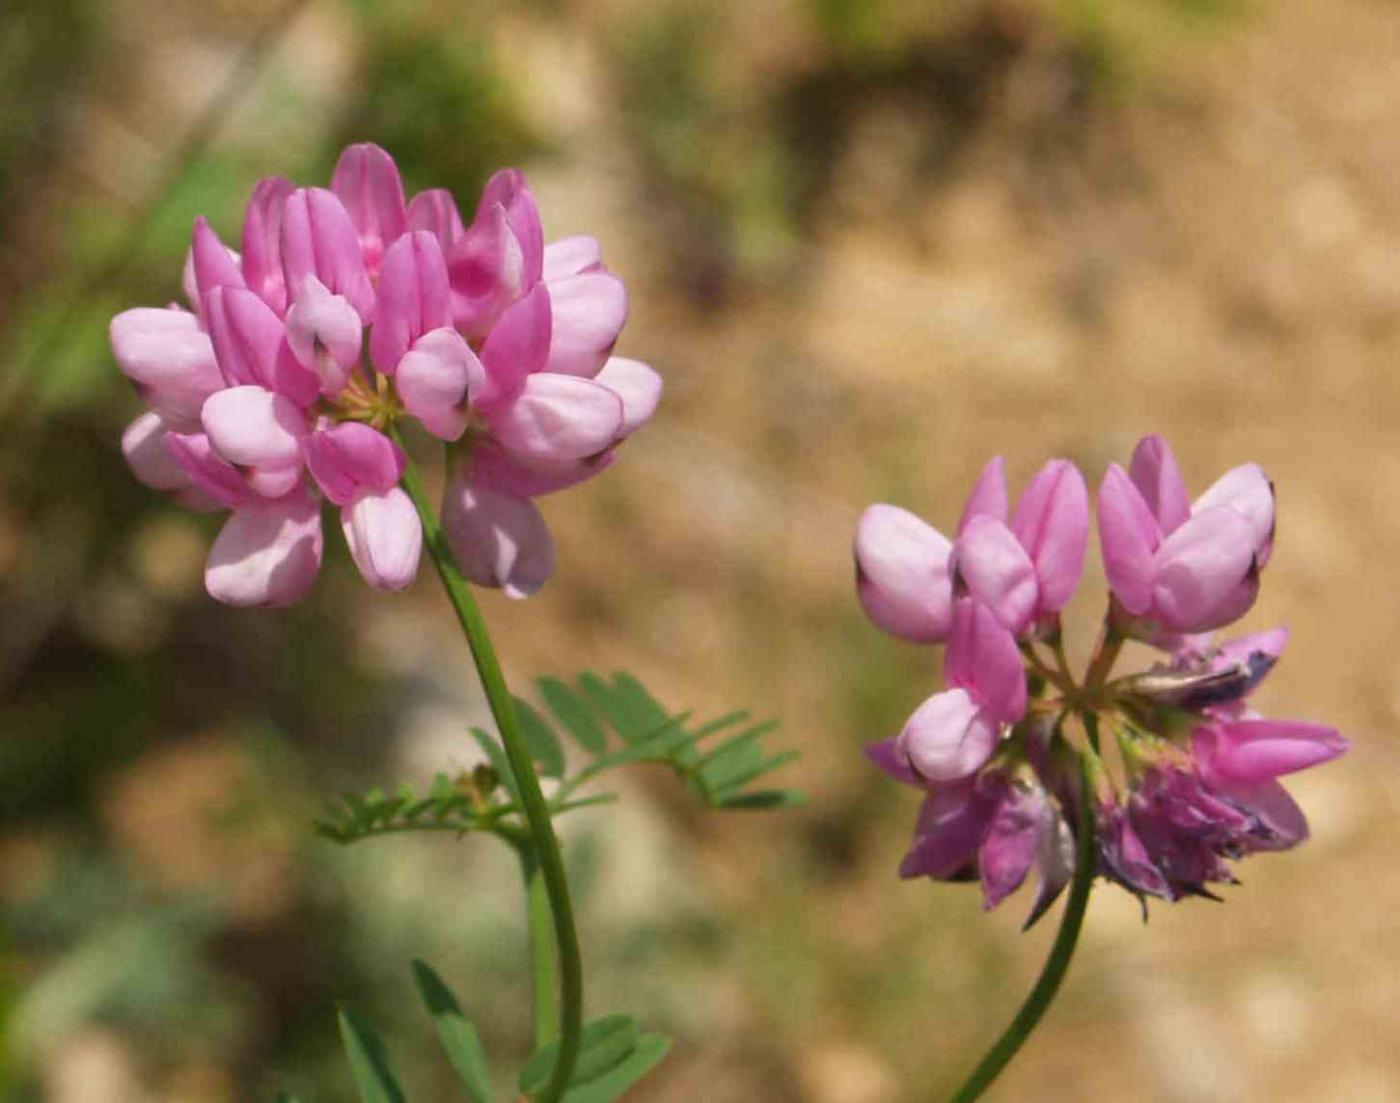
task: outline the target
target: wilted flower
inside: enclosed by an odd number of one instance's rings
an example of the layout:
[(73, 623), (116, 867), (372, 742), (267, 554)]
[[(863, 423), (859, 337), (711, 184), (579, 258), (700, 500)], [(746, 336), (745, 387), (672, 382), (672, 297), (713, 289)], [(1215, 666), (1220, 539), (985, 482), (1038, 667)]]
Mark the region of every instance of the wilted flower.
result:
[[(894, 506), (871, 506), (862, 517), (855, 541), (858, 593), (871, 620), (890, 633), (923, 642), (946, 639), (945, 690), (924, 701), (897, 736), (867, 748), (873, 762), (896, 779), (925, 790), (925, 800), (901, 874), (945, 880), (981, 879), (987, 907), (993, 907), (1037, 869), (1041, 886), (1029, 921), (1043, 913), (1074, 871), (1074, 823), (1093, 822), (1097, 872), (1143, 897), (1211, 896), (1209, 885), (1234, 881), (1229, 862), (1255, 852), (1289, 848), (1307, 837), (1306, 821), (1277, 778), (1337, 757), (1348, 743), (1331, 727), (1263, 718), (1249, 708), (1248, 697), (1279, 661), (1288, 635), (1282, 628), (1217, 643), (1204, 633), (1237, 619), (1253, 604), (1274, 537), (1273, 488), (1257, 465), (1236, 467), (1192, 504), (1168, 446), (1156, 435), (1139, 442), (1129, 472), (1111, 466), (1099, 494), (1100, 535), (1112, 596), (1102, 638), (1081, 683), (1071, 674), (1059, 637), (1059, 615), (1080, 580), (1088, 526), (1085, 483), (1068, 461), (1052, 461), (1036, 475), (1009, 518), (1000, 459), (984, 469), (953, 541)], [(1140, 673), (1109, 679), (1123, 640), (1130, 634), (1170, 650), (1168, 659)], [(1064, 722), (1081, 716), (1085, 738), (1076, 741)], [(1100, 732), (1112, 733), (1116, 759), (1100, 746)]]
[(322, 551), (319, 498), (337, 504), (351, 556), (370, 585), (393, 591), (413, 581), (421, 549), (422, 526), (400, 482), (406, 458), (386, 430), (409, 416), (452, 446), (454, 472), (446, 491), (444, 525), (469, 577), (521, 597), (547, 579), (554, 559), (549, 534), (531, 499), (588, 478), (610, 465), (616, 445), (650, 418), (660, 397), (661, 380), (647, 365), (610, 356), (626, 316), (626, 289), (602, 264), (596, 240), (575, 236), (546, 247), (534, 199), (521, 173), (506, 169), (489, 180), (472, 223), (465, 227), (450, 194), (435, 188), (406, 201), (397, 167), (376, 145), (355, 145), (343, 152), (329, 188), (300, 188), (280, 177), (259, 182), (246, 208), (239, 254), (227, 248), (204, 219), (197, 219), (183, 283), (191, 310), (135, 308), (113, 318), (110, 336), (117, 361), (151, 408), (124, 433), (123, 450), (138, 478), (196, 508), (232, 511), (208, 559), (206, 586), (217, 599), (239, 605), (286, 605), (302, 597), (316, 578)]

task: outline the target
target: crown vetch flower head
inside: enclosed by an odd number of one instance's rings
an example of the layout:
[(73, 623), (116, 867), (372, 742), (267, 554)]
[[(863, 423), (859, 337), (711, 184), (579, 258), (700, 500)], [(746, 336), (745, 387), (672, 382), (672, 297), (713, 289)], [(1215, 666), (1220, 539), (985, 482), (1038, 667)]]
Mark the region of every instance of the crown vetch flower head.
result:
[[(1111, 465), (1098, 494), (1100, 537), (1112, 597), (1102, 636), (1081, 682), (1070, 671), (1058, 620), (1081, 578), (1088, 526), (1088, 495), (1078, 471), (1064, 459), (1045, 465), (1010, 511), (1000, 459), (988, 464), (974, 489), (952, 542), (897, 506), (872, 505), (862, 517), (856, 533), (857, 592), (868, 615), (883, 631), (919, 642), (946, 641), (945, 689), (920, 704), (898, 735), (867, 748), (870, 760), (897, 780), (924, 789), (925, 799), (901, 875), (981, 881), (987, 907), (994, 907), (1037, 869), (1041, 886), (1030, 919), (1040, 916), (1074, 872), (1077, 824), (1092, 823), (1094, 871), (1145, 899), (1212, 895), (1211, 885), (1234, 883), (1230, 862), (1261, 851), (1289, 849), (1307, 837), (1306, 819), (1277, 779), (1344, 753), (1347, 743), (1332, 727), (1260, 717), (1248, 701), (1282, 656), (1288, 633), (1280, 628), (1217, 642), (1208, 632), (1238, 618), (1254, 602), (1274, 538), (1273, 486), (1256, 465), (1237, 466), (1192, 504), (1172, 453), (1160, 436), (1140, 441), (1128, 470)], [(1146, 670), (1113, 679), (1112, 667), (1129, 635), (1171, 650), (1170, 657)], [(1067, 723), (1077, 716), (1084, 724), (1078, 738)]]
[(627, 315), (623, 283), (604, 267), (597, 240), (580, 235), (546, 245), (537, 206), (522, 173), (506, 169), (489, 180), (470, 226), (464, 224), (452, 195), (432, 188), (408, 200), (390, 154), (370, 144), (346, 148), (327, 187), (300, 187), (278, 176), (257, 183), (246, 207), (239, 253), (226, 246), (204, 218), (196, 219), (182, 283), (192, 310), (136, 308), (113, 318), (110, 337), (118, 364), (150, 406), (123, 434), (123, 451), (138, 479), (197, 509), (226, 509), (232, 514), (211, 551), (205, 581), (213, 597), (239, 605), (286, 605), (305, 595), (322, 556), (321, 496), (339, 507), (347, 546), (366, 581), (380, 589), (402, 589), (416, 574), (423, 533), (411, 501), (399, 485), (406, 458), (386, 432), (410, 417), (453, 449), (443, 524), (468, 576), (519, 597), (535, 591), (551, 573), (555, 549), (533, 499), (593, 477), (611, 465), (621, 442), (651, 419), (661, 394), (661, 378), (646, 364), (610, 355)]

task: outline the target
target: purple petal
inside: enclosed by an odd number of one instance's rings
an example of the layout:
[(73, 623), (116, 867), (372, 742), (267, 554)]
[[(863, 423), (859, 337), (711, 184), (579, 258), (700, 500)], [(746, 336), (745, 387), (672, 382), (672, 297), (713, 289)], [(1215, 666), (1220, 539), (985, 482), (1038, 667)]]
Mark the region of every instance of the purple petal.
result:
[(452, 322), (446, 264), (436, 238), (426, 231), (417, 231), (397, 239), (385, 255), (377, 290), (377, 299), (369, 346), (371, 358), (376, 368), (385, 375), (393, 375), (401, 359), (417, 339), (430, 331), (451, 326)]
[(203, 216), (198, 216), (195, 222), (192, 239), (191, 258), (195, 288), (195, 304), (201, 307), (207, 295), (217, 287), (226, 286), (242, 288), (246, 286), (237, 256), (225, 246)]
[(995, 907), (1022, 884), (1036, 861), (1045, 827), (1044, 816), (1045, 798), (1014, 783), (1006, 787), (1005, 794), (989, 824), (978, 854), (978, 867), (984, 895), (984, 909), (989, 910)]
[(544, 246), (542, 226), (535, 200), (523, 174), (516, 169), (504, 169), (494, 173), (485, 186), (478, 212), (498, 204), (504, 209), (511, 232), (519, 243), (523, 264), (523, 287), (531, 287), (541, 279)]
[(592, 378), (601, 369), (617, 340), (628, 314), (628, 297), (622, 281), (611, 272), (594, 271), (545, 283), (551, 301), (552, 331), (548, 363), (548, 371)]
[(419, 419), (429, 431), (442, 440), (457, 440), (467, 428), (470, 398), (484, 386), (485, 372), (480, 362), (460, 334), (449, 327), (430, 331), (419, 339), (399, 362), (396, 377), (396, 389), (408, 412)]
[(860, 518), (854, 541), (858, 597), (869, 619), (880, 629), (896, 637), (923, 643), (940, 642), (946, 638), (952, 622), (952, 592), (947, 563), (953, 546), (945, 537), (913, 514), (895, 506), (880, 504), (870, 506)]
[(586, 481), (610, 467), (617, 455), (613, 450), (579, 460), (559, 461), (546, 461), (509, 453), (493, 442), (486, 440), (478, 445), (473, 455), (473, 478), (481, 486), (518, 498), (532, 498), (556, 492)]
[(443, 504), (442, 522), (453, 552), (465, 576), (479, 585), (503, 589), (507, 596), (518, 598), (530, 597), (548, 578), (554, 567), (554, 545), (545, 521), (532, 502), (480, 486), (473, 481), (459, 476), (448, 484)]
[(890, 778), (908, 785), (924, 788), (924, 781), (914, 772), (902, 750), (898, 736), (865, 745), (863, 752), (868, 760)]
[(520, 295), (525, 288), (524, 259), (520, 244), (511, 230), (505, 208), (496, 204), (479, 211), (472, 223), (454, 243), (446, 256), (451, 292), (454, 323), (465, 335), (474, 340), (486, 336), (506, 306)]
[(1097, 516), (1104, 567), (1111, 590), (1124, 609), (1135, 616), (1145, 614), (1152, 606), (1155, 565), (1154, 556), (1162, 541), (1161, 528), (1147, 503), (1126, 472), (1118, 464), (1112, 464), (1106, 473), (1097, 495)]
[(398, 486), (384, 491), (362, 490), (342, 510), (342, 526), (346, 541), (355, 562), (366, 582), (377, 589), (395, 591), (407, 587), (416, 577), (421, 551), (422, 533), (420, 519), (407, 493)]
[(975, 777), (930, 788), (920, 810), (911, 847), (900, 866), (900, 876), (906, 878), (925, 876), (939, 880), (955, 877), (973, 861), (996, 807), (996, 801), (988, 798)]
[(1131, 479), (1158, 523), (1163, 534), (1169, 534), (1186, 521), (1191, 512), (1188, 494), (1173, 453), (1164, 438), (1156, 433), (1140, 439), (1134, 451), (1129, 468)]
[(236, 606), (282, 607), (297, 602), (308, 592), (314, 581), (321, 562), (323, 542), (318, 501), (304, 489), (275, 501), (256, 500), (237, 509), (227, 521), (210, 549), (205, 572), (206, 589), (217, 601)]
[(172, 429), (197, 429), (200, 410), (208, 396), (225, 385), (209, 337), (200, 330), (196, 316), (182, 310), (139, 308), (119, 313), (110, 322), (109, 333), (114, 356), (121, 370), (135, 383), (143, 397)]

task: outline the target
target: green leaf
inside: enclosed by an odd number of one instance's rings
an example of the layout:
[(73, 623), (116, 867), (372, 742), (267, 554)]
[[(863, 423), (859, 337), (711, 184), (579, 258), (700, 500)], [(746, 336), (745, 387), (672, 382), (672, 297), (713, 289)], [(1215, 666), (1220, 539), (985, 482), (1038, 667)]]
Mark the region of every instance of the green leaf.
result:
[(662, 1034), (650, 1033), (641, 1036), (632, 1052), (622, 1061), (594, 1079), (570, 1088), (563, 1097), (562, 1103), (613, 1103), (663, 1059), (671, 1045), (670, 1040)]
[(520, 797), (512, 770), (501, 745), (493, 736), (478, 728), (472, 728), (471, 734), (487, 756), (507, 793), (516, 804), (520, 804)]
[(708, 790), (713, 791), (729, 785), (731, 779), (752, 768), (764, 759), (760, 741), (763, 735), (775, 725), (770, 722), (753, 726), (726, 740), (699, 761), (698, 766), (700, 777)]
[(723, 783), (716, 783), (711, 795), (718, 802), (722, 803), (736, 794), (741, 787), (761, 776), (771, 772), (796, 759), (799, 753), (795, 750), (790, 750), (778, 754), (757, 763), (745, 770), (727, 778)]
[(670, 720), (648, 738), (629, 742), (625, 746), (599, 757), (585, 769), (584, 773), (591, 776), (609, 769), (639, 761), (660, 759), (664, 760), (668, 748), (678, 743), (688, 742), (689, 738), (682, 727), (690, 714), (682, 714)]
[[(581, 1035), (579, 1052), (570, 1083), (577, 1085), (592, 1080), (606, 1072), (627, 1057), (638, 1044), (639, 1031), (634, 1018), (616, 1013), (585, 1024)], [(518, 1083), (522, 1094), (531, 1095), (545, 1087), (556, 1062), (559, 1045), (557, 1040), (536, 1051), (521, 1070)]]
[(717, 804), (724, 809), (739, 811), (799, 807), (805, 803), (805, 798), (802, 793), (792, 790), (757, 790), (751, 792), (741, 793), (718, 800)]
[(440, 1040), (452, 1066), (465, 1087), (472, 1103), (491, 1103), (492, 1091), (488, 1061), (477, 1031), (465, 1017), (451, 992), (432, 968), (420, 960), (414, 960), (412, 964), (416, 983), (423, 1001), (434, 1021)]
[(583, 700), (563, 682), (555, 678), (544, 677), (537, 680), (537, 686), (543, 700), (564, 727), (583, 749), (595, 755), (606, 751), (607, 739), (605, 731)]
[(531, 756), (538, 763), (541, 775), (558, 778), (563, 775), (565, 765), (562, 749), (557, 738), (549, 725), (532, 706), (517, 696), (514, 700), (517, 716), (520, 722), (522, 736)]
[(634, 742), (653, 733), (667, 722), (667, 713), (632, 675), (618, 673), (610, 683), (593, 673), (585, 673), (579, 677), (580, 688), (596, 710), (602, 713), (617, 733), (627, 742)]
[(347, 1009), (341, 1009), (339, 1016), (341, 1038), (348, 1057), (352, 1076), (362, 1103), (405, 1103), (405, 1099), (389, 1064), (387, 1052), (381, 1039), (369, 1024)]

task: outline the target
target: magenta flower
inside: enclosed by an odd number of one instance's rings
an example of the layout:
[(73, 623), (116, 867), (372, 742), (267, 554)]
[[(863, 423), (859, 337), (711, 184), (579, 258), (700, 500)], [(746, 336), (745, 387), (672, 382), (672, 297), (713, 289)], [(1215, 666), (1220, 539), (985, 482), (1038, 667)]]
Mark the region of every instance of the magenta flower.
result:
[(661, 380), (647, 365), (610, 356), (627, 314), (622, 282), (604, 268), (596, 240), (579, 236), (546, 246), (534, 198), (519, 172), (500, 172), (489, 182), (471, 226), (464, 226), (451, 195), (433, 188), (406, 201), (396, 166), (382, 148), (358, 144), (343, 152), (328, 190), (270, 177), (256, 186), (246, 209), (239, 254), (227, 248), (203, 219), (197, 219), (182, 284), (193, 311), (137, 308), (113, 318), (110, 335), (117, 361), (150, 407), (123, 435), (123, 451), (138, 479), (197, 509), (226, 509), (232, 514), (211, 551), (205, 581), (212, 596), (237, 605), (285, 605), (302, 597), (313, 581), (321, 560), (320, 498), (339, 506), (346, 543), (365, 580), (379, 589), (398, 590), (414, 580), (423, 536), (413, 503), (399, 486), (406, 458), (384, 430), (410, 416), (451, 446), (454, 472), (447, 489), (445, 526), (470, 578), (523, 597), (548, 578), (554, 555), (547, 528), (531, 499), (587, 479), (610, 466), (619, 443), (649, 420), (660, 398)]
[[(1235, 468), (1191, 504), (1170, 451), (1155, 435), (1139, 443), (1129, 472), (1112, 465), (1099, 492), (1100, 539), (1113, 598), (1100, 642), (1081, 682), (1072, 673), (1060, 640), (1059, 617), (1080, 581), (1088, 533), (1087, 491), (1077, 470), (1065, 460), (1046, 464), (1010, 511), (999, 459), (988, 465), (972, 494), (953, 542), (902, 509), (877, 504), (865, 512), (856, 533), (857, 591), (866, 613), (883, 631), (919, 642), (946, 641), (945, 689), (923, 701), (897, 736), (866, 748), (869, 758), (887, 774), (926, 793), (902, 875), (948, 880), (980, 879), (987, 908), (995, 906), (1038, 870), (1040, 886), (1030, 918), (1040, 916), (1074, 873), (1076, 844), (1092, 845), (1093, 868), (1079, 871), (1084, 893), (1095, 872), (1144, 897), (1180, 900), (1234, 880), (1229, 863), (1254, 852), (1289, 848), (1307, 837), (1306, 819), (1277, 779), (1340, 756), (1348, 743), (1329, 726), (1264, 718), (1250, 709), (1249, 697), (1279, 660), (1288, 637), (1282, 628), (1216, 643), (1204, 632), (1236, 618), (1253, 603), (1274, 536), (1273, 487), (1254, 464)], [(1128, 633), (1172, 649), (1170, 660), (1115, 680), (1110, 673)], [(1118, 743), (1116, 759), (1101, 758), (1100, 737), (1107, 732)], [(1092, 824), (1093, 838), (1075, 840), (1080, 823)]]
[(1149, 436), (1136, 446), (1129, 474), (1115, 464), (1108, 469), (1098, 494), (1098, 515), (1103, 558), (1121, 630), (1148, 640), (1161, 640), (1174, 634), (1204, 632), (1227, 625), (1246, 613), (1257, 597), (1260, 571), (1271, 554), (1274, 532), (1274, 488), (1257, 465), (1237, 467), (1222, 477), (1190, 506), (1173, 454), (1160, 436)]

